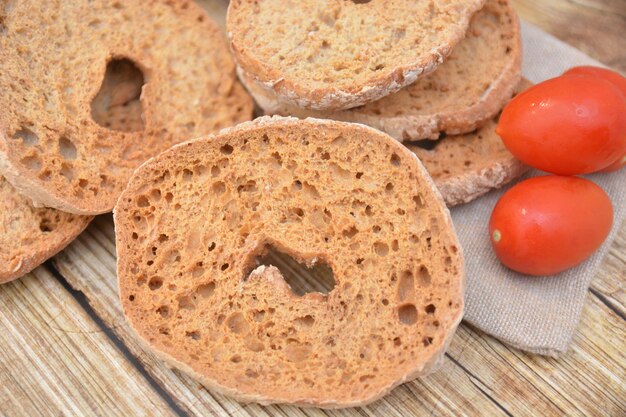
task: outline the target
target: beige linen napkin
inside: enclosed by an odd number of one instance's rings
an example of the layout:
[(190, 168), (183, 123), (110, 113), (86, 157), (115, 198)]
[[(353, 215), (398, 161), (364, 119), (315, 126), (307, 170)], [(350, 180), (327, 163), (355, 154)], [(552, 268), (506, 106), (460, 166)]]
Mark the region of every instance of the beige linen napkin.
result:
[[(624, 220), (626, 211), (626, 168), (614, 174), (594, 174), (586, 177), (603, 188), (610, 195), (614, 208), (614, 224), (610, 235), (600, 249), (589, 259), (575, 268), (554, 276), (541, 278), (525, 276), (508, 270), (499, 263), (491, 248), (487, 228), (488, 221), (493, 207), (506, 188), (494, 191), (471, 203), (452, 209), (452, 217), (465, 254), (467, 286), (465, 320), (476, 327), (517, 348), (540, 354), (555, 356), (566, 351), (579, 320), (589, 285), (616, 234)], [(523, 75), (535, 83), (558, 75), (570, 67), (580, 65), (602, 65), (578, 50), (560, 41), (528, 23), (522, 23), (524, 55)], [(528, 176), (543, 175), (537, 171), (532, 171)], [(626, 270), (621, 273), (626, 278)]]

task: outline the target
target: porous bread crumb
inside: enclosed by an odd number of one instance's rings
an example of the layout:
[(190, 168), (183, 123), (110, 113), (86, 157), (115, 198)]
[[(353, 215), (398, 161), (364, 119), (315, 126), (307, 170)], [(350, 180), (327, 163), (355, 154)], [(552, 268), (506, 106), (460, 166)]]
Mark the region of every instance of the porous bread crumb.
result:
[(285, 102), (295, 106), (319, 110), (339, 110), (357, 106), (383, 97), (396, 91), (436, 68), (464, 36), (471, 16), (484, 5), (484, 0), (434, 0), (428, 1), (392, 0), (349, 1), (343, 0), (320, 1), (266, 0), (232, 0), (228, 8), (227, 25), (232, 50), (239, 65), (265, 89), (273, 91)]
[(75, 215), (48, 208), (35, 208), (27, 198), (20, 196), (10, 184), (0, 175), (0, 284), (18, 278), (27, 273), (61, 250), (86, 228), (92, 217)]
[(495, 116), (510, 98), (521, 77), (521, 36), (517, 16), (509, 0), (487, 0), (485, 6), (474, 15), (464, 39), (456, 46), (446, 61), (433, 72), (395, 93), (359, 107), (337, 112), (318, 112), (289, 105), (282, 101), (274, 94), (259, 87), (246, 72), (239, 68), (240, 78), (266, 114), (292, 115), (303, 118), (314, 117), (363, 123), (384, 131), (400, 141), (438, 138), (441, 132), (449, 134), (460, 134), (473, 131)]
[(40, 204), (80, 214), (92, 214), (110, 211), (133, 170), (145, 160), (176, 143), (250, 119), (253, 103), (236, 79), (233, 62), (225, 38), (206, 13), (191, 1), (135, 0), (86, 0), (33, 2), (18, 0), (0, 10), (3, 31), (0, 35), (0, 139), (0, 171), (19, 191)]
[[(358, 405), (373, 401), (401, 383), (430, 372), (439, 363), (463, 312), (463, 260), (449, 214), (432, 182), (415, 155), (383, 133), (361, 125), (311, 119), (261, 118), (209, 137), (178, 145), (144, 164), (133, 174), (114, 211), (120, 296), (125, 315), (141, 339), (172, 364), (196, 377), (209, 388), (242, 400), (266, 404), (279, 402), (332, 408)], [(315, 259), (332, 267), (336, 286), (325, 296), (317, 292), (296, 296), (274, 266), (256, 264), (254, 260), (268, 249), (268, 245), (307, 265)]]

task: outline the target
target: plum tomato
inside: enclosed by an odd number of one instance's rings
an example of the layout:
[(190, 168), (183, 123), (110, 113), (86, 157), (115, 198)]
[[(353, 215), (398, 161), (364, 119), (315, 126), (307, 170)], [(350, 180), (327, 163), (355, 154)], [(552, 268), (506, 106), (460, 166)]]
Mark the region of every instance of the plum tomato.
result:
[(512, 154), (526, 164), (541, 170), (560, 175), (575, 175), (599, 171), (613, 164), (626, 154), (626, 99), (612, 83), (601, 78), (571, 75), (554, 78), (533, 86), (512, 99), (502, 112), (496, 131)]
[(492, 245), (499, 260), (510, 269), (529, 275), (552, 275), (577, 265), (591, 255), (607, 237), (613, 223), (613, 209), (610, 199), (602, 189), (591, 181), (578, 177), (548, 175), (528, 179), (519, 183), (507, 191), (500, 199), (494, 208), (489, 223), (489, 232)]

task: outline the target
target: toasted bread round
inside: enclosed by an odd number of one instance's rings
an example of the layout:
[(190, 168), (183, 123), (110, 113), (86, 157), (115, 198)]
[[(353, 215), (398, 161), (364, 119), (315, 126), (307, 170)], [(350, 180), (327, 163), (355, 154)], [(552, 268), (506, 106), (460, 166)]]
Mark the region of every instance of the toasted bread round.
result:
[[(133, 174), (114, 211), (120, 296), (125, 315), (140, 338), (166, 360), (194, 376), (207, 387), (242, 400), (264, 403), (289, 403), (330, 408), (361, 405), (381, 397), (397, 385), (431, 371), (441, 358), (463, 313), (463, 261), (450, 217), (436, 188), (415, 155), (388, 136), (366, 126), (312, 119), (263, 118), (222, 131), (217, 135), (180, 144), (144, 164)], [(326, 295), (314, 292), (299, 297), (292, 292), (279, 270), (269, 265), (256, 266), (255, 259), (271, 246), (308, 265), (323, 262), (332, 268), (336, 286)]]
[(238, 63), (259, 87), (276, 94), (280, 100), (295, 106), (317, 110), (341, 110), (357, 106), (387, 96), (435, 69), (465, 35), (471, 16), (482, 7), (484, 0), (436, 0), (428, 1), (396, 0), (372, 0), (368, 1), (342, 0), (321, 1), (315, 0), (288, 1), (282, 0), (232, 0), (228, 8), (227, 27), (233, 52)]
[(0, 284), (5, 283), (26, 274), (61, 250), (79, 234), (84, 230), (91, 220), (92, 216), (82, 216), (71, 214), (48, 208), (35, 208), (30, 200), (19, 195), (11, 185), (0, 175), (0, 248)]
[(138, 0), (53, 0), (39, 3), (17, 0), (0, 11), (0, 113), (0, 171), (19, 192), (44, 205), (79, 214), (95, 214), (111, 210), (133, 170), (145, 160), (178, 142), (250, 119), (252, 111), (252, 101), (237, 81), (226, 41), (216, 26), (200, 8), (190, 1)]
[(303, 118), (314, 117), (363, 123), (386, 132), (398, 140), (438, 139), (441, 133), (456, 134), (471, 132), (495, 116), (510, 98), (521, 77), (521, 39), (517, 15), (508, 0), (488, 0), (483, 8), (474, 15), (465, 38), (455, 48), (445, 62), (434, 71), (401, 90), (382, 99), (356, 108), (338, 112), (318, 112), (289, 105), (279, 100), (276, 95), (257, 86), (242, 69), (238, 68), (240, 78), (266, 114), (292, 115)]
[[(510, 153), (496, 133), (497, 119), (494, 118), (478, 130), (464, 135), (448, 136), (437, 141), (405, 142), (406, 147), (417, 155), (433, 179), (448, 206), (453, 206), (471, 201), (491, 190), (502, 186), (519, 177), (530, 169)], [(533, 85), (530, 81), (523, 79), (516, 88), (516, 93), (523, 91)]]

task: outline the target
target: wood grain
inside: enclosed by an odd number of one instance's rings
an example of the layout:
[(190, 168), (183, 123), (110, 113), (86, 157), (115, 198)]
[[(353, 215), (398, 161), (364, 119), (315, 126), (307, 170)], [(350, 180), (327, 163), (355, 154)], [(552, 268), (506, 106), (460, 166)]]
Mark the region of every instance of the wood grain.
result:
[(63, 286), (45, 269), (45, 268), (41, 267), (21, 279), (2, 286), (0, 293), (0, 416), (81, 415), (173, 416), (173, 412), (164, 400), (145, 380), (131, 362), (122, 355), (103, 331), (87, 314)]
[(521, 18), (535, 24), (563, 41), (572, 45), (605, 64), (626, 74), (626, 54), (624, 53), (626, 29), (626, 0), (552, 0), (548, 1), (528, 0), (511, 0)]
[[(314, 409), (301, 409), (285, 406), (263, 407), (256, 405), (242, 405), (222, 396), (211, 393), (178, 372), (171, 370), (137, 343), (122, 315), (116, 288), (113, 224), (110, 216), (100, 216), (82, 235), (54, 260), (54, 265), (73, 287), (83, 292), (96, 312), (140, 361), (147, 371), (177, 402), (180, 407), (192, 415), (218, 414), (253, 415), (316, 415), (325, 414), (346, 416), (365, 415), (508, 415), (577, 415), (584, 416), (619, 415), (626, 412), (622, 399), (625, 392), (619, 382), (626, 374), (623, 350), (625, 332), (622, 318), (590, 293), (590, 301), (586, 305), (579, 331), (569, 352), (557, 360), (523, 353), (507, 347), (496, 340), (463, 324), (454, 339), (442, 369), (431, 376), (403, 385), (382, 400), (363, 408), (327, 412)], [(326, 281), (328, 277), (317, 277), (315, 270), (293, 275), (296, 286), (307, 287), (307, 282)], [(301, 269), (292, 259), (273, 256), (280, 269), (293, 270)], [(609, 268), (620, 261), (609, 254), (604, 263)], [(626, 236), (626, 224), (621, 229), (618, 245)], [(603, 410), (599, 411), (596, 404), (603, 404)]]

